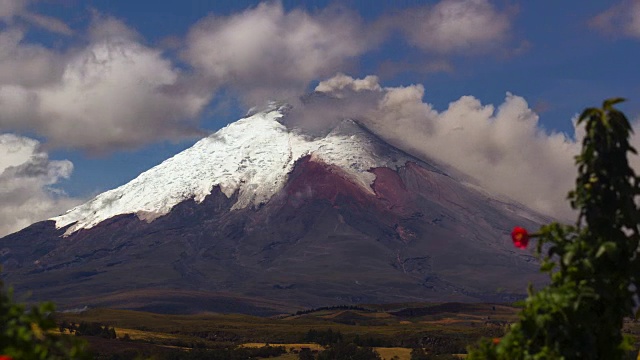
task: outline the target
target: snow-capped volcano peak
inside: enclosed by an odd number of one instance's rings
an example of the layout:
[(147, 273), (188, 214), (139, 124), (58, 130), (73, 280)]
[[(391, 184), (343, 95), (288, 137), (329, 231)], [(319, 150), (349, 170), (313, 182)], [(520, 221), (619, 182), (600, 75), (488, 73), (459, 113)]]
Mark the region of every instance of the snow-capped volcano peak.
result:
[(215, 186), (219, 186), (222, 192), (229, 197), (238, 191), (238, 198), (232, 209), (238, 209), (265, 203), (283, 187), (297, 160), (311, 154), (311, 159), (339, 167), (350, 180), (370, 192), (375, 175), (368, 170), (378, 167), (389, 167), (395, 169), (404, 165), (410, 158), (383, 142), (351, 120), (344, 120), (324, 137), (312, 139), (298, 132), (290, 130), (278, 120), (283, 116), (283, 108), (271, 107), (265, 111), (257, 113), (232, 123), (180, 153), (143, 173), (127, 184), (103, 193), (86, 203), (73, 208), (63, 215), (53, 218), (58, 229), (73, 224), (67, 231), (67, 235), (81, 229), (88, 229), (107, 219), (120, 214), (135, 214), (141, 219), (149, 221), (166, 214), (178, 203), (192, 198), (197, 202), (202, 202)]

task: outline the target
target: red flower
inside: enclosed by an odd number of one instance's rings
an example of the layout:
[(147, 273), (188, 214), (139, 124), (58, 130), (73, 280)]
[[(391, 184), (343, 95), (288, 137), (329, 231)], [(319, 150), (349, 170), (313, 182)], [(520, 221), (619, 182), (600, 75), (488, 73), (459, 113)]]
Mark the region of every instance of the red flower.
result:
[(517, 248), (524, 249), (527, 247), (529, 240), (529, 235), (525, 228), (515, 226), (511, 234), (512, 240), (514, 244)]
[(13, 360), (10, 356), (4, 355), (0, 355), (0, 360)]
[(492, 342), (494, 345), (498, 345), (500, 343), (501, 339), (499, 338), (494, 338), (493, 337)]

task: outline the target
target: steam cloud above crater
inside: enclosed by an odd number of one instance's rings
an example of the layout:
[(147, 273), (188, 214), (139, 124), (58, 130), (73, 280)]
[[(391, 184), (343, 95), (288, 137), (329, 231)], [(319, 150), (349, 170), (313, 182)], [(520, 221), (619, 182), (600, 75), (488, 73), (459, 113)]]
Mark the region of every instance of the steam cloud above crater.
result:
[[(574, 127), (574, 134), (571, 138), (562, 133), (544, 131), (538, 124), (539, 118), (524, 98), (508, 93), (503, 103), (497, 106), (483, 104), (474, 96), (464, 96), (450, 103), (447, 109), (440, 111), (424, 100), (425, 88), (419, 84), (400, 87), (383, 87), (374, 75), (357, 80), (342, 73), (319, 83), (316, 89), (316, 94), (296, 106), (285, 120), (289, 126), (302, 128), (311, 133), (325, 132), (343, 118), (356, 119), (390, 143), (414, 155), (427, 160), (431, 159), (451, 167), (469, 177), (469, 181), (493, 193), (506, 196), (541, 212), (566, 220), (571, 220), (574, 215), (565, 197), (572, 187), (576, 174), (573, 157), (579, 153), (582, 136), (581, 129)], [(632, 163), (640, 170), (640, 164), (638, 157), (632, 157)], [(637, 136), (631, 141), (640, 146), (640, 140)]]

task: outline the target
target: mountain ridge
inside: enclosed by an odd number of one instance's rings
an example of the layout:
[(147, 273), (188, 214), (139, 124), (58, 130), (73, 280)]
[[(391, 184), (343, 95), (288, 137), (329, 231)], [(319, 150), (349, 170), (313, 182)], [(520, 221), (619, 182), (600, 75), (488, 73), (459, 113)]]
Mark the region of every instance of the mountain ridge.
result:
[[(229, 299), (232, 293), (240, 299), (262, 299), (275, 307), (311, 307), (341, 304), (416, 301), (512, 301), (522, 296), (530, 280), (539, 285), (543, 282), (532, 255), (513, 248), (507, 235), (514, 224), (534, 228), (538, 215), (517, 204), (501, 202), (448, 175), (439, 168), (396, 149), (350, 120), (343, 121), (325, 136), (304, 138), (277, 121), (283, 114), (273, 110), (252, 115), (226, 127), (238, 132), (219, 131), (119, 188), (109, 191), (67, 213), (67, 218), (44, 221), (0, 239), (0, 261), (7, 270), (1, 275), (18, 290), (32, 291), (36, 298), (52, 299), (68, 307), (92, 305), (139, 308), (141, 295), (157, 309), (181, 309), (185, 311), (216, 311), (215, 299)], [(238, 311), (265, 311), (247, 305), (238, 303)], [(227, 167), (220, 169), (211, 158), (223, 160)], [(225, 174), (227, 182), (215, 182), (217, 173)], [(130, 206), (129, 199), (137, 205), (153, 204), (149, 208)], [(219, 146), (228, 152), (210, 155)], [(254, 133), (242, 131), (255, 124)], [(168, 198), (152, 196), (167, 191)], [(230, 301), (220, 300), (227, 310)]]

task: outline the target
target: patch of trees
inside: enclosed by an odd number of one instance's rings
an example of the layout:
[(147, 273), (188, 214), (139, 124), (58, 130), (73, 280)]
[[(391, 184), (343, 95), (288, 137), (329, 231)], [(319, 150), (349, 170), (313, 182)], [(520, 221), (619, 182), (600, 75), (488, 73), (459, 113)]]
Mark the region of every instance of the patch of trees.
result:
[(152, 350), (148, 348), (128, 349), (118, 352), (104, 351), (93, 353), (92, 358), (100, 360), (128, 360), (145, 359), (170, 360), (254, 360), (278, 357), (287, 352), (283, 346), (271, 346), (267, 345), (259, 348), (250, 348), (231, 346), (219, 347), (219, 348), (180, 350), (182, 349), (156, 349)]
[(340, 359), (363, 360), (381, 360), (380, 356), (373, 348), (367, 347), (360, 347), (352, 343), (338, 343), (319, 353), (316, 360), (336, 360)]
[(423, 348), (414, 348), (411, 352), (411, 360), (458, 360), (459, 357), (449, 354), (438, 354), (430, 353), (426, 352)]
[(435, 315), (445, 313), (459, 313), (465, 310), (469, 310), (470, 306), (468, 304), (456, 303), (446, 303), (426, 307), (412, 308), (407, 308), (389, 313), (395, 316), (402, 317), (418, 317), (431, 315)]
[(196, 349), (189, 351), (170, 351), (161, 356), (161, 360), (236, 360), (251, 360), (276, 357), (286, 353), (288, 351), (282, 346), (271, 346), (267, 345), (259, 348), (235, 347), (231, 347), (216, 349)]
[(468, 353), (466, 348), (469, 342), (469, 339), (462, 336), (428, 336), (421, 339), (419, 348), (426, 348), (430, 354), (439, 355)]
[(360, 337), (360, 335), (356, 335), (354, 339), (353, 338), (353, 343), (359, 346), (364, 347), (394, 347), (395, 344), (392, 343), (388, 340), (381, 338), (375, 338), (370, 336), (364, 337)]
[[(349, 336), (345, 336), (339, 331), (335, 331), (331, 329), (322, 330), (310, 329), (301, 342), (310, 343), (316, 343), (325, 346), (329, 346), (343, 342), (352, 343), (361, 347), (404, 347), (403, 340), (390, 337), (379, 336), (375, 337), (371, 336), (362, 336), (357, 334), (353, 337)], [(421, 339), (419, 338), (413, 338), (406, 341), (407, 343), (416, 344), (420, 343)]]
[(324, 330), (320, 330), (310, 329), (304, 338), (305, 342), (310, 342), (317, 343), (323, 346), (328, 346), (327, 349), (316, 354), (308, 349), (303, 349), (299, 354), (299, 359), (306, 360), (326, 360), (341, 359), (364, 360), (377, 360), (382, 359), (372, 347), (384, 344), (382, 340), (369, 337), (362, 338), (358, 335), (351, 341), (345, 341), (341, 332), (330, 329)]
[(96, 322), (81, 322), (80, 324), (70, 323), (63, 321), (59, 326), (60, 332), (65, 332), (65, 330), (72, 334), (79, 336), (96, 336), (101, 337), (107, 339), (116, 339), (117, 335), (114, 327), (100, 323)]
[(381, 360), (380, 356), (372, 347), (361, 347), (353, 343), (343, 342), (339, 342), (332, 345), (325, 350), (315, 353), (308, 349), (302, 349), (299, 354), (299, 360), (339, 360), (343, 359), (358, 360)]
[(333, 331), (332, 329), (324, 330), (320, 330), (311, 329), (307, 333), (304, 339), (304, 342), (316, 343), (325, 346), (331, 345), (339, 343), (343, 341), (343, 335), (338, 331)]
[(231, 342), (236, 343), (241, 342), (248, 339), (243, 339), (242, 337), (235, 333), (228, 331), (198, 331), (196, 332), (186, 332), (187, 335), (195, 336), (203, 339), (211, 341), (224, 342)]
[(367, 312), (377, 312), (374, 310), (370, 309), (359, 306), (351, 305), (340, 305), (336, 306), (328, 306), (309, 309), (305, 310), (298, 311), (293, 315), (302, 315), (320, 311), (343, 310), (351, 310)]

